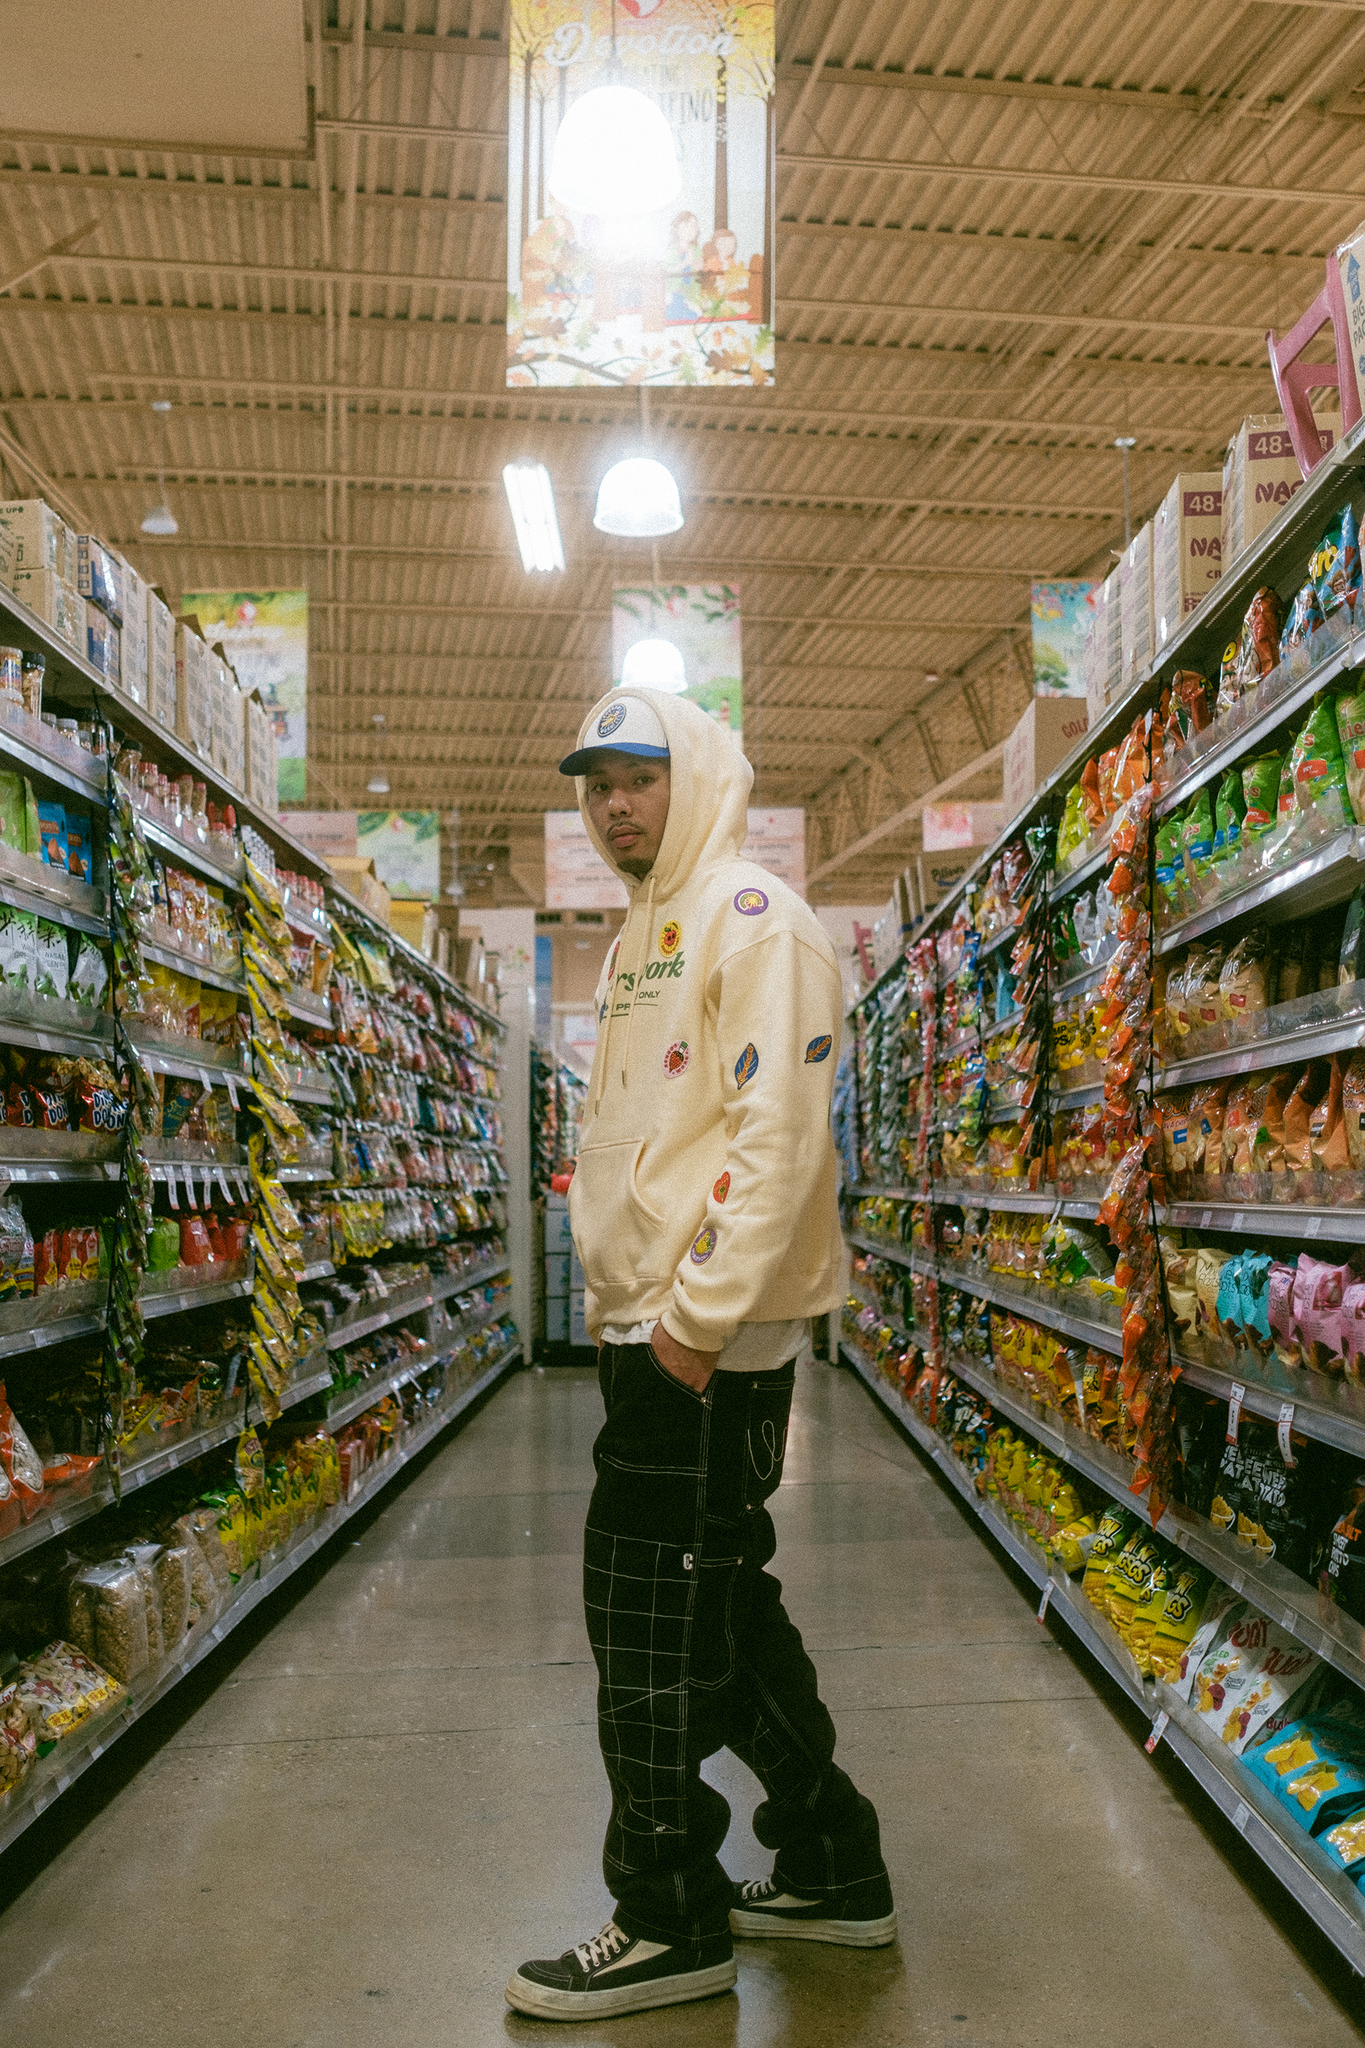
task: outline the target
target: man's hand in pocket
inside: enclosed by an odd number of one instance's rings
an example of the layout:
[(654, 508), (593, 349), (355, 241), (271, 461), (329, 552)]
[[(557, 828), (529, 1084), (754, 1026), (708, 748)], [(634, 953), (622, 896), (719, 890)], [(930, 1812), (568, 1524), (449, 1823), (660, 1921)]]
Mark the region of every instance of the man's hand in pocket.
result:
[(655, 1327), (650, 1344), (660, 1365), (671, 1375), (697, 1393), (704, 1393), (716, 1367), (718, 1353), (698, 1351), (682, 1345), (670, 1335), (660, 1320)]

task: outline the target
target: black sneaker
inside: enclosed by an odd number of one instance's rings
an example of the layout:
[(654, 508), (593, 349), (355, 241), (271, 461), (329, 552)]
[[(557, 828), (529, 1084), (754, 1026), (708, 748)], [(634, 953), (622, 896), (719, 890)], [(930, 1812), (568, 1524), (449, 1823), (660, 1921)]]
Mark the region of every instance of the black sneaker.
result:
[(508, 2003), (524, 2014), (561, 2021), (588, 2020), (700, 1999), (734, 1988), (737, 1972), (730, 1935), (724, 1932), (695, 1947), (671, 1946), (629, 1936), (611, 1920), (596, 1937), (565, 1952), (560, 1958), (528, 1961), (509, 1979), (505, 1994)]
[(886, 1873), (848, 1889), (839, 1900), (800, 1897), (780, 1887), (772, 1876), (738, 1885), (729, 1921), (733, 1935), (765, 1938), (792, 1938), (859, 1947), (878, 1947), (895, 1941), (898, 1922)]

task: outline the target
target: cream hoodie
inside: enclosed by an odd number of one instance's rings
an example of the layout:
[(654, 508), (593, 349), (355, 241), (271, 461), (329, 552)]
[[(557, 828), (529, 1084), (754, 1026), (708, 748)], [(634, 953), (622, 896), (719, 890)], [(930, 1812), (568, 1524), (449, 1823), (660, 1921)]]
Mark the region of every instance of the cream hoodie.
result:
[[(807, 904), (767, 871), (741, 859), (753, 771), (722, 728), (689, 700), (632, 689), (661, 719), (670, 745), (671, 805), (658, 859), (643, 882), (623, 874), (589, 820), (583, 777), (575, 785), (592, 842), (631, 893), (627, 917), (597, 989), (599, 1036), (569, 1203), (571, 1225), (585, 1279), (588, 1331), (660, 1318), (676, 1341), (701, 1351), (719, 1351), (745, 1322), (786, 1320), (825, 1312), (837, 1304), (841, 1246), (829, 1108), (841, 1026), (841, 985), (834, 948)], [(606, 697), (586, 716), (577, 745), (587, 746)]]

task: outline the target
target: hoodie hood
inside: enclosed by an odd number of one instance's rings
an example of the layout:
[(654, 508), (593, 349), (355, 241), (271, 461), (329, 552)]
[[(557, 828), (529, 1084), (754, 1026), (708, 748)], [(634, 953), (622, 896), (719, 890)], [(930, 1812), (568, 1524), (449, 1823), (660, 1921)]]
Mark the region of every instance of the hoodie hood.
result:
[(754, 771), (724, 728), (691, 700), (657, 691), (632, 688), (611, 690), (590, 709), (579, 730), (578, 747), (587, 747), (604, 707), (623, 696), (641, 699), (663, 724), (670, 751), (670, 807), (659, 854), (645, 883), (620, 869), (609, 846), (593, 826), (586, 798), (586, 777), (574, 778), (579, 805), (592, 845), (632, 895), (646, 885), (657, 899), (667, 899), (700, 867), (718, 861), (738, 858), (748, 835), (748, 806)]

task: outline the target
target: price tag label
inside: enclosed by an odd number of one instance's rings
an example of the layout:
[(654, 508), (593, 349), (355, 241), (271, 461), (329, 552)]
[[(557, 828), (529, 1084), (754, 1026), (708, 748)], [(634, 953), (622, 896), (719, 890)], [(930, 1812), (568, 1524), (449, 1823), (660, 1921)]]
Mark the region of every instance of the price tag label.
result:
[(1283, 1402), (1280, 1407), (1277, 1428), (1277, 1438), (1282, 1459), (1287, 1468), (1293, 1468), (1296, 1462), (1292, 1453), (1291, 1436), (1295, 1405), (1291, 1402)]
[(1250, 1818), (1250, 1807), (1244, 1802), (1239, 1802), (1232, 1816), (1232, 1823), (1239, 1832), (1244, 1832)]
[(1282, 1615), (1282, 1626), (1291, 1634), (1300, 1631), (1300, 1619), (1292, 1608), (1286, 1608)]
[(222, 1191), (224, 1200), (231, 1203), (232, 1197), (225, 1174), (219, 1168), (216, 1172), (216, 1179)]
[(1073, 1379), (1079, 1426), (1084, 1427), (1085, 1407), (1084, 1382), (1082, 1373), (1078, 1371), (1074, 1374)]
[(174, 1168), (168, 1168), (166, 1184), (170, 1206), (178, 1211), (180, 1206), (178, 1183)]
[(198, 1072), (198, 1076), (200, 1083), (206, 1094), (212, 1091), (212, 1081), (208, 1071), (201, 1068)]
[(238, 1198), (242, 1204), (247, 1204), (249, 1200), (249, 1193), (244, 1178), (239, 1172), (232, 1177), (238, 1190)]
[(1304, 1233), (1305, 1237), (1314, 1238), (1320, 1234), (1323, 1220), (1320, 1216), (1314, 1216), (1307, 1220)]
[(1212, 1213), (1211, 1209), (1205, 1209), (1202, 1216), (1202, 1222), (1201, 1227), (1208, 1228), (1212, 1225)]
[(1228, 1418), (1226, 1436), (1226, 1442), (1234, 1446), (1238, 1440), (1241, 1408), (1245, 1398), (1245, 1388), (1242, 1384), (1234, 1383), (1231, 1389), (1228, 1407)]
[(1169, 1721), (1169, 1714), (1163, 1710), (1153, 1721), (1149, 1735), (1144, 1744), (1144, 1748), (1149, 1755), (1154, 1753), (1161, 1740)]
[(1244, 1221), (1244, 1212), (1240, 1211), (1234, 1213), (1232, 1220), (1231, 1227), (1234, 1231), (1239, 1230), (1243, 1227)]
[(202, 1189), (201, 1206), (206, 1209), (210, 1207), (212, 1202), (212, 1169), (206, 1165), (202, 1169)]
[(1238, 1058), (1234, 1071), (1239, 1074), (1244, 1074), (1250, 1070), (1254, 1062), (1254, 1055), (1250, 1052), (1244, 1052)]
[(224, 1076), (228, 1094), (233, 1110), (236, 1111), (241, 1107), (234, 1077), (230, 1072)]

